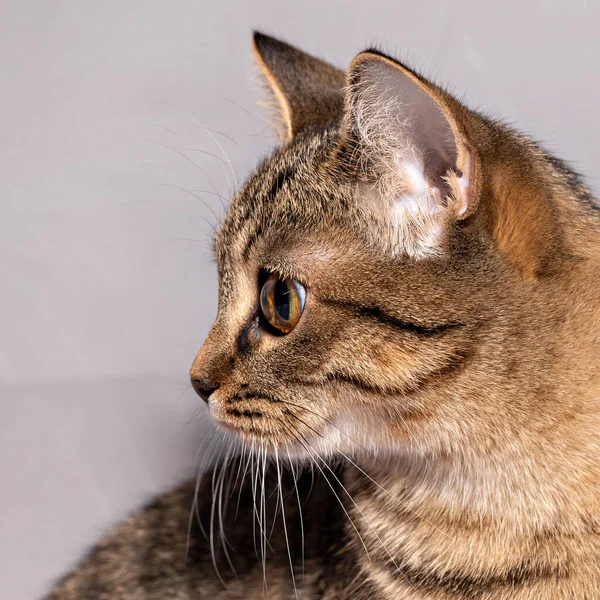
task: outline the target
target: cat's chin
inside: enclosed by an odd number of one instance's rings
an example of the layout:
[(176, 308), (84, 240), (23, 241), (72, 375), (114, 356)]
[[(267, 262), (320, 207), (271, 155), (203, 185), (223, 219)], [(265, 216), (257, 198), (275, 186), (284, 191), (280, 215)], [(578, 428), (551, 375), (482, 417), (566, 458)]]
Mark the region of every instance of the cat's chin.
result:
[(242, 442), (246, 449), (263, 452), (269, 456), (276, 457), (296, 463), (309, 463), (316, 460), (318, 462), (338, 454), (336, 445), (328, 442), (325, 437), (314, 434), (307, 436), (303, 436), (301, 440), (295, 437), (287, 431), (281, 431), (267, 423), (249, 425), (226, 418), (217, 418), (213, 415), (217, 428), (227, 433), (227, 437), (235, 444)]
[(316, 439), (306, 439), (301, 442), (276, 432), (260, 432), (255, 429), (251, 430), (230, 424), (217, 423), (217, 427), (227, 432), (229, 437), (235, 441), (241, 441), (247, 448), (264, 451), (266, 455), (289, 460), (293, 462), (304, 463), (317, 459), (327, 458), (335, 453), (333, 448)]
[(280, 452), (294, 454), (302, 450), (302, 445), (290, 435), (280, 431), (267, 420), (262, 420), (256, 419), (252, 422), (252, 417), (243, 418), (231, 417), (231, 413), (224, 413), (216, 411), (211, 411), (211, 415), (218, 428), (226, 432), (235, 440), (242, 441), (248, 445), (263, 449), (270, 453)]

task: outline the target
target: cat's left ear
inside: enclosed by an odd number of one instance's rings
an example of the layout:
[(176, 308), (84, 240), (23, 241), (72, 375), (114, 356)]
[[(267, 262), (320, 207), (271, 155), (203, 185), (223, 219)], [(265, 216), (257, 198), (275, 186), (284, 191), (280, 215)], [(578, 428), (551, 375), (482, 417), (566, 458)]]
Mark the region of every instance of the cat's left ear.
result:
[(378, 52), (369, 50), (357, 55), (348, 69), (346, 99), (341, 145), (366, 181), (376, 182), (377, 186), (365, 185), (376, 215), (389, 226), (391, 250), (419, 257), (444, 253), (446, 248), (449, 221), (462, 220), (474, 212), (476, 200), (476, 181), (477, 159), (461, 126), (460, 117), (461, 105), (443, 91), (401, 64)]
[(334, 122), (338, 122), (343, 114), (345, 75), (341, 70), (286, 43), (255, 31), (253, 39), (253, 46), (255, 57), (273, 97), (275, 108), (275, 116), (280, 135), (285, 141), (289, 141), (300, 133), (310, 129), (319, 130)]

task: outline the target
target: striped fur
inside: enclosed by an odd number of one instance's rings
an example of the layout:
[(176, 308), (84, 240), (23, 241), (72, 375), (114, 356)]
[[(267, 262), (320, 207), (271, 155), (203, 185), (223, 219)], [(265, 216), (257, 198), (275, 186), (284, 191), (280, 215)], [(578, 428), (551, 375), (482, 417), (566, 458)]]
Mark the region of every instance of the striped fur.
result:
[[(381, 600), (584, 600), (600, 598), (600, 211), (577, 176), (527, 138), (464, 107), (444, 91), (377, 51), (362, 52), (351, 64), (344, 89), (342, 73), (278, 41), (257, 34), (254, 46), (275, 98), (285, 143), (259, 165), (233, 200), (215, 239), (220, 291), (218, 316), (192, 367), (191, 376), (215, 389), (208, 402), (211, 416), (245, 447), (240, 458), (225, 459), (201, 485), (185, 556), (188, 516), (196, 488), (190, 483), (162, 497), (113, 531), (53, 592), (48, 599), (163, 598), (272, 598)], [(387, 217), (395, 194), (405, 194), (404, 179), (381, 173), (405, 158), (383, 156), (394, 151), (394, 130), (373, 137), (367, 148), (355, 114), (361, 101), (361, 121), (376, 119), (377, 132), (390, 126), (390, 103), (377, 103), (372, 86), (365, 92), (360, 76), (383, 65), (391, 82), (396, 75), (427, 98), (429, 112), (453, 138), (444, 140), (434, 166), (446, 165), (429, 180), (437, 207), (415, 223), (405, 211), (401, 229)], [(265, 269), (298, 279), (309, 291), (300, 324), (286, 336), (274, 336), (262, 327), (258, 311), (259, 277)], [(435, 252), (415, 251), (423, 241), (437, 236)], [(423, 173), (432, 167), (424, 149)]]

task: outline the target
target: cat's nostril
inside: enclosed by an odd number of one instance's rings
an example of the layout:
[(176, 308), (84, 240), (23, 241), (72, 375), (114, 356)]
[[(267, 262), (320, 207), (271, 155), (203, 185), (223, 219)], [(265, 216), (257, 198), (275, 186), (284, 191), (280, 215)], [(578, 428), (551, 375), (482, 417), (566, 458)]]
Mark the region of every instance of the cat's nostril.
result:
[(209, 384), (204, 380), (192, 377), (191, 382), (193, 388), (200, 397), (207, 403), (211, 394), (218, 389), (218, 387), (214, 387)]

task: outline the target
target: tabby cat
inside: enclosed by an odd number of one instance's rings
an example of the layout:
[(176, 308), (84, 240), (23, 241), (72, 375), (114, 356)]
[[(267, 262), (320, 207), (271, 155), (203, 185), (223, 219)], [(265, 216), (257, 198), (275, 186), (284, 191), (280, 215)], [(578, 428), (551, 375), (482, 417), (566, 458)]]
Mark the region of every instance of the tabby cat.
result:
[(158, 499), (112, 531), (50, 595), (48, 599), (382, 599), (579, 600), (600, 598), (600, 214), (590, 193), (573, 172), (525, 136), (464, 106), (447, 92), (377, 49), (356, 55), (345, 73), (278, 40), (256, 33), (253, 47), (277, 112), (283, 144), (257, 168), (234, 198), (215, 239), (220, 291), (217, 318), (191, 369), (192, 383), (219, 427), (232, 433), (240, 449), (199, 484), (188, 483)]

